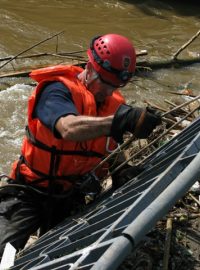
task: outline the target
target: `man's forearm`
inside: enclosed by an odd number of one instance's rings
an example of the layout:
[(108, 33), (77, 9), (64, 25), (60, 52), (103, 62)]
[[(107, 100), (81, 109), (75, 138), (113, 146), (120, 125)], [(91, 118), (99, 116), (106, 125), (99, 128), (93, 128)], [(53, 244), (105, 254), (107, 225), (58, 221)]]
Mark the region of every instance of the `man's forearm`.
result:
[(99, 117), (81, 116), (67, 115), (69, 116), (62, 117), (57, 121), (56, 126), (57, 131), (59, 132), (63, 139), (77, 141), (83, 141), (93, 139), (102, 136), (108, 136), (110, 133), (111, 126), (113, 118), (113, 116), (103, 117)]

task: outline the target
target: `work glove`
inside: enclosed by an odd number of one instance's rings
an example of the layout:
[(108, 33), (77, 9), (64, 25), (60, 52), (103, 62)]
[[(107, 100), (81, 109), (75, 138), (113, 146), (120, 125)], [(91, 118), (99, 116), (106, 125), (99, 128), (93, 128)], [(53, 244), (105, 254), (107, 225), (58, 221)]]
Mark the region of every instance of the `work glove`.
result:
[(115, 140), (116, 142), (121, 143), (123, 142), (123, 135), (126, 131), (130, 132), (135, 135), (136, 138), (147, 138), (153, 130), (157, 125), (161, 124), (161, 116), (159, 112), (153, 109), (148, 107), (146, 108), (132, 107), (128, 105), (122, 104), (118, 109), (114, 116), (111, 127), (111, 135)]

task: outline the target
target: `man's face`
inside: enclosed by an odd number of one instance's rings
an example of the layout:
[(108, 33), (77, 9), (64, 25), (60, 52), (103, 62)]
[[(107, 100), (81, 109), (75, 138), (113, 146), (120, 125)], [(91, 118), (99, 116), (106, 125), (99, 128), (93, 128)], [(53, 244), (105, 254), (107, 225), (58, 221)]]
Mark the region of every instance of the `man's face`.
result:
[(118, 88), (111, 85), (106, 82), (102, 81), (102, 80), (99, 75), (95, 72), (93, 79), (94, 80), (91, 80), (87, 87), (90, 92), (94, 95), (95, 99), (96, 102), (100, 103), (104, 102), (107, 96), (112, 96), (113, 92), (114, 91)]

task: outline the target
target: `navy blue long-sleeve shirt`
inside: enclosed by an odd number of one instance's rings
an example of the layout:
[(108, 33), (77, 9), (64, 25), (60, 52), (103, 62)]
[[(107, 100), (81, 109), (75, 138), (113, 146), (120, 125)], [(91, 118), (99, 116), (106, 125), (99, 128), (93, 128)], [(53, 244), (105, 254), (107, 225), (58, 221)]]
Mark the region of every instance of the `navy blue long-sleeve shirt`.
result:
[(37, 103), (34, 113), (34, 117), (36, 117), (48, 128), (53, 132), (56, 137), (60, 137), (58, 133), (55, 128), (56, 123), (60, 117), (61, 117), (65, 116), (69, 114), (78, 115), (78, 113), (74, 103), (73, 100), (71, 93), (63, 83), (59, 82), (52, 82), (47, 85), (46, 85), (41, 94)]

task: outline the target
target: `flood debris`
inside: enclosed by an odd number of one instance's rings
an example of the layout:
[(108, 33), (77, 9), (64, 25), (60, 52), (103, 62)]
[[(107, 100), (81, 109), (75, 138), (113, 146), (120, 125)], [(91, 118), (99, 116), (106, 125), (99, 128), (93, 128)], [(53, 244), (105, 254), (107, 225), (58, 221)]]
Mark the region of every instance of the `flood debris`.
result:
[[(119, 270), (186, 270), (191, 269), (196, 270), (200, 270), (200, 186), (200, 175), (199, 180), (195, 183), (184, 197), (180, 199), (162, 220), (158, 221), (156, 226), (146, 237), (136, 250), (131, 253), (118, 269)], [(132, 164), (142, 164), (143, 158), (151, 154), (153, 150), (166, 142), (174, 136), (175, 136), (185, 127), (181, 125), (176, 126), (176, 130), (172, 128), (170, 132), (166, 133), (167, 128), (172, 124), (166, 122), (146, 140), (135, 141), (128, 150), (128, 154), (134, 157), (136, 152), (140, 152), (136, 159), (132, 160)], [(195, 113), (191, 113), (189, 119), (187, 119), (187, 126), (200, 115), (200, 102), (199, 98), (182, 107), (176, 104), (168, 104), (173, 112), (169, 115), (177, 122), (178, 117), (182, 119), (196, 108)], [(154, 141), (154, 136), (161, 131), (164, 132), (162, 137), (152, 147), (151, 142)], [(154, 108), (158, 109), (157, 105), (150, 103)], [(173, 110), (173, 108), (179, 108), (179, 110)], [(146, 150), (143, 152), (140, 150), (142, 149)]]
[(20, 52), (16, 55), (12, 57), (11, 57), (4, 63), (0, 66), (0, 70), (1, 69), (9, 63), (20, 56), (28, 51), (29, 51), (34, 48), (43, 43), (55, 37), (56, 37), (64, 32), (65, 31), (61, 31), (61, 32), (55, 34), (39, 42), (38, 42), (30, 47)]
[(196, 34), (189, 39), (185, 44), (184, 43), (182, 47), (181, 45), (181, 48), (176, 51), (178, 52), (175, 52), (173, 56), (173, 60), (176, 60), (179, 54), (193, 42), (200, 34), (200, 30), (198, 30)]
[[(43, 67), (50, 65), (65, 64), (72, 64), (84, 67), (87, 61), (86, 53), (86, 49), (81, 50), (72, 52), (58, 52), (58, 37), (65, 31), (61, 31), (48, 37), (43, 40), (36, 43), (13, 56), (9, 56), (2, 58), (0, 58), (0, 62), (4, 62), (0, 66), (1, 73), (0, 74), (0, 78), (9, 77), (17, 77), (21, 76), (25, 77), (29, 76), (31, 70)], [(148, 51), (145, 49), (136, 52), (137, 59), (136, 74), (141, 74), (145, 71), (149, 72), (155, 69), (166, 68), (176, 68), (189, 65), (196, 63), (200, 63), (200, 57), (199, 53), (189, 54), (186, 59), (182, 59), (178, 58), (181, 52), (187, 48), (194, 40), (198, 38), (200, 34), (200, 30), (194, 35), (174, 53), (167, 59), (150, 60), (152, 58), (146, 59), (142, 57), (148, 55)], [(26, 53), (46, 42), (56, 37), (56, 48), (55, 52), (46, 52), (34, 53), (27, 55)], [(1, 70), (6, 67), (4, 71)]]
[[(200, 226), (200, 206), (196, 204), (189, 194), (188, 192), (171, 210), (161, 221), (157, 222), (156, 226), (146, 237), (136, 250), (132, 252), (118, 269), (119, 270), (189, 270), (196, 270), (200, 269), (200, 232), (199, 234)], [(192, 197), (196, 198), (198, 196), (195, 192)]]
[(172, 226), (173, 222), (172, 218), (168, 218), (166, 224), (166, 234), (164, 250), (163, 266), (163, 270), (168, 270), (169, 261), (170, 253), (171, 240), (172, 230)]

